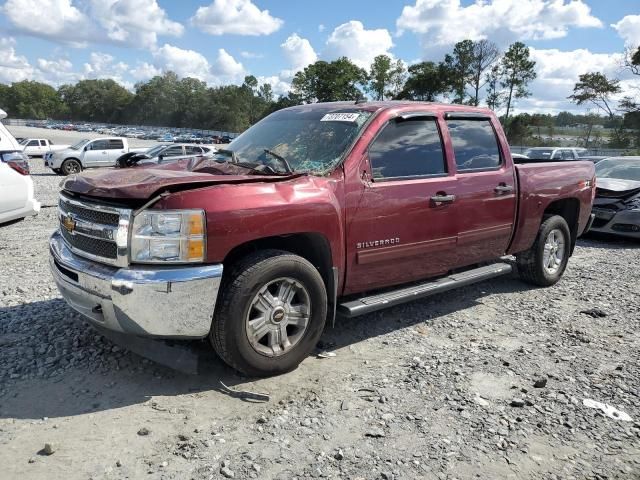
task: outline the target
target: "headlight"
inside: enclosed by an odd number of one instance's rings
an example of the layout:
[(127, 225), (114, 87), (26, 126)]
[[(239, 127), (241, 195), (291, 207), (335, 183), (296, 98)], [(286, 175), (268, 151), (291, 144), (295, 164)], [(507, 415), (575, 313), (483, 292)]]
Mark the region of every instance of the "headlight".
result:
[(206, 244), (205, 214), (203, 210), (147, 210), (142, 212), (134, 218), (131, 240), (131, 261), (143, 263), (182, 263), (203, 262), (205, 258)]

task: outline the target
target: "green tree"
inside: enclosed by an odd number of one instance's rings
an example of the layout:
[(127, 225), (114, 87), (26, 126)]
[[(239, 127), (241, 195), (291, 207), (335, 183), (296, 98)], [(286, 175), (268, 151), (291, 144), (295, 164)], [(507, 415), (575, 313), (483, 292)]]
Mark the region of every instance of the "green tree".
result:
[(442, 62), (438, 64), (430, 61), (427, 61), (412, 65), (408, 69), (408, 76), (402, 91), (397, 95), (396, 99), (404, 99), (424, 101), (435, 101), (437, 97), (450, 91), (451, 87), (448, 67)]
[(5, 93), (7, 97), (5, 109), (6, 107), (13, 117), (35, 119), (44, 119), (57, 117), (63, 109), (63, 105), (60, 97), (57, 91), (49, 85), (40, 82), (32, 81), (23, 81), (13, 83)]
[(274, 95), (273, 90), (271, 84), (267, 83), (265, 83), (261, 86), (260, 86), (258, 94), (261, 99), (267, 104), (271, 104), (273, 101)]
[(9, 108), (10, 98), (11, 89), (9, 85), (4, 84), (0, 83), (0, 109), (6, 110)]
[(446, 54), (444, 62), (449, 72), (449, 77), (454, 95), (453, 103), (465, 104), (467, 100), (466, 88), (467, 84), (471, 83), (474, 73), (473, 65), (474, 59), (474, 42), (471, 40), (464, 40), (455, 44), (452, 54)]
[(304, 70), (296, 73), (292, 82), (293, 92), (301, 97), (303, 101), (308, 103), (347, 100), (356, 100), (361, 94), (361, 88), (367, 83), (367, 71), (358, 67), (346, 57), (342, 57), (332, 62), (318, 61), (304, 68)]
[(506, 99), (506, 111), (505, 118), (508, 119), (514, 99), (523, 98), (530, 96), (530, 92), (527, 88), (528, 84), (536, 78), (535, 66), (536, 62), (531, 60), (529, 48), (523, 42), (514, 42), (509, 48), (501, 60), (500, 67), (501, 86), (507, 90)]
[(129, 108), (130, 115), (129, 116), (131, 123), (140, 123), (149, 125), (170, 126), (174, 126), (172, 123), (176, 110), (180, 109), (178, 96), (179, 84), (180, 80), (174, 72), (168, 71), (162, 75), (156, 76), (145, 82), (140, 82), (135, 85), (135, 97)]
[(621, 91), (618, 80), (608, 78), (603, 74), (599, 72), (591, 72), (579, 75), (579, 80), (575, 85), (573, 91), (574, 93), (568, 97), (573, 102), (579, 105), (586, 103), (590, 103), (606, 113), (611, 118), (615, 117), (611, 104), (611, 96), (616, 94)]
[(377, 55), (374, 59), (369, 72), (369, 81), (366, 88), (367, 90), (375, 100), (384, 100), (385, 96), (393, 96), (400, 91), (406, 73), (406, 69), (402, 61), (398, 60), (395, 62), (387, 55)]
[(496, 44), (488, 40), (484, 39), (473, 43), (472, 59), (470, 67), (471, 72), (469, 84), (473, 94), (469, 102), (474, 106), (478, 106), (480, 102), (480, 89), (489, 82), (486, 73), (498, 59), (500, 53)]
[(126, 109), (134, 98), (131, 93), (112, 79), (99, 80), (83, 80), (72, 86), (68, 85), (63, 85), (58, 92), (67, 106), (71, 119), (103, 122), (122, 122)]
[(499, 90), (500, 78), (500, 70), (498, 65), (494, 65), (486, 75), (487, 93), (486, 102), (488, 107), (494, 111), (500, 108), (504, 103), (504, 93)]

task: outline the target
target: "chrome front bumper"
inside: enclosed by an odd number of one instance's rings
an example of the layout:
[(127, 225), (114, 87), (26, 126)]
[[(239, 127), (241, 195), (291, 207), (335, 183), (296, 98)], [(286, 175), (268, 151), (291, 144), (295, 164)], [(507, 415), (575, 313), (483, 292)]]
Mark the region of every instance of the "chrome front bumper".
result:
[(60, 292), (69, 305), (97, 326), (118, 332), (148, 337), (177, 338), (203, 338), (209, 333), (223, 270), (223, 265), (213, 265), (166, 267), (135, 266), (124, 268), (109, 266), (86, 259), (71, 252), (57, 231), (50, 237), (50, 269)]

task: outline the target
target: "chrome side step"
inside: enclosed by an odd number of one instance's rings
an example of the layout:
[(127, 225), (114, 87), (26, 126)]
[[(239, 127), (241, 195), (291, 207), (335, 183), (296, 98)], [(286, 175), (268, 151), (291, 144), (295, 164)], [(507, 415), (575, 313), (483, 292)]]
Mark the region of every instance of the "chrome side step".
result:
[(477, 268), (408, 287), (356, 299), (339, 304), (337, 310), (340, 315), (348, 318), (370, 313), (385, 308), (397, 305), (432, 295), (511, 273), (513, 269), (510, 264), (501, 262)]

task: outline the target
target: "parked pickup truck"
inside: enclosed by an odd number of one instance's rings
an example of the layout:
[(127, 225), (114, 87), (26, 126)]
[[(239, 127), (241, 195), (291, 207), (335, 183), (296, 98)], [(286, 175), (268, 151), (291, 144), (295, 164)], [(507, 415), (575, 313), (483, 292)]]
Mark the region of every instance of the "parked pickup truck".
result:
[[(135, 336), (173, 338), (209, 338), (218, 354), (232, 367), (254, 377), (291, 371), (314, 349), (327, 321), (334, 321), (336, 313), (348, 317), (364, 314), (422, 297), (510, 273), (515, 266), (526, 283), (551, 286), (561, 278), (578, 237), (589, 227), (594, 190), (594, 165), (590, 162), (514, 165), (500, 123), (490, 110), (463, 106), (405, 102), (315, 103), (281, 110), (260, 121), (211, 158), (191, 159), (156, 168), (118, 169), (71, 176), (63, 181), (59, 204), (60, 228), (50, 238), (51, 270), (63, 297), (97, 327)], [(502, 257), (515, 254), (515, 263)]]
[(47, 139), (35, 138), (27, 138), (20, 141), (20, 145), (23, 146), (23, 152), (30, 157), (37, 156), (44, 157), (45, 153), (68, 149), (70, 145), (54, 145), (51, 141)]
[(58, 174), (68, 175), (81, 172), (84, 169), (95, 167), (114, 167), (118, 158), (125, 153), (132, 151), (143, 151), (146, 149), (130, 149), (126, 138), (118, 137), (107, 137), (109, 138), (84, 139), (69, 147), (63, 150), (50, 152), (44, 155), (45, 165)]

